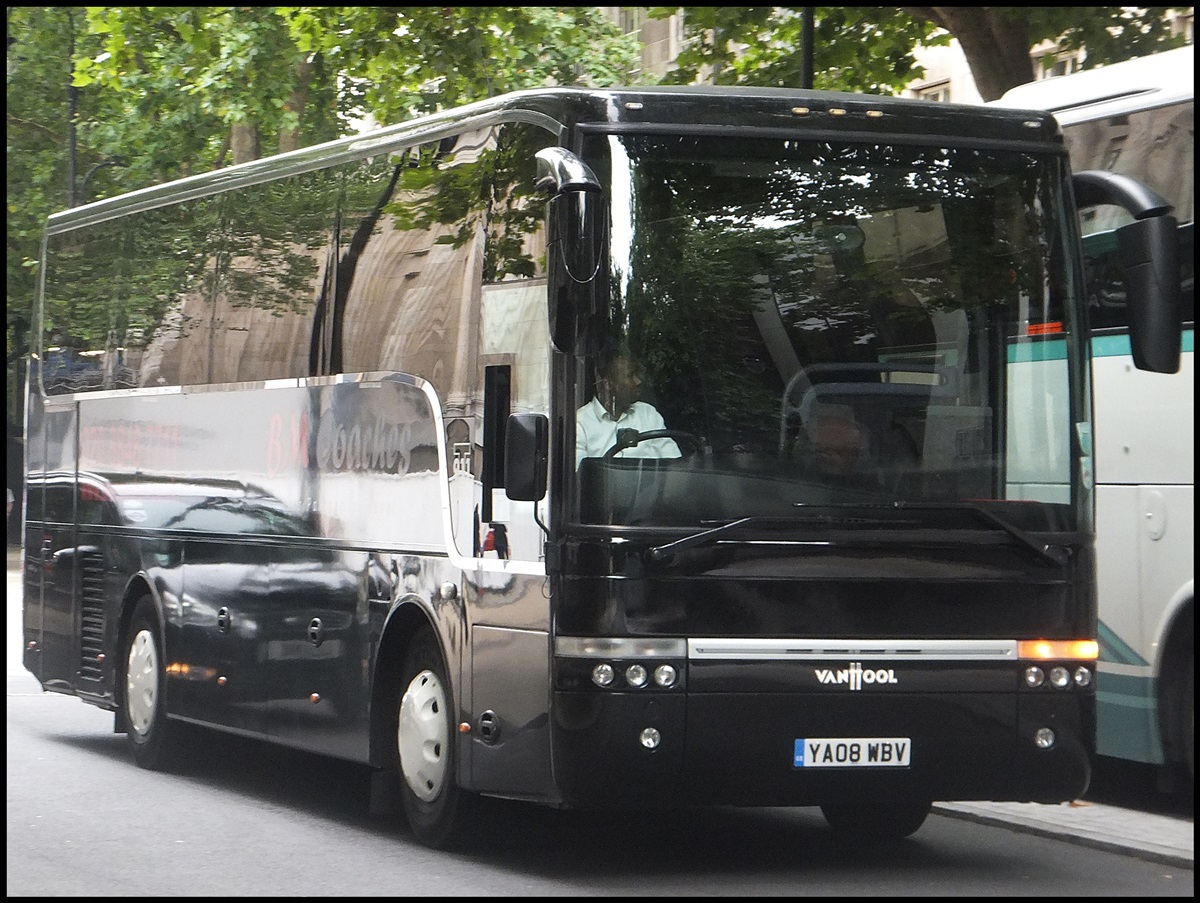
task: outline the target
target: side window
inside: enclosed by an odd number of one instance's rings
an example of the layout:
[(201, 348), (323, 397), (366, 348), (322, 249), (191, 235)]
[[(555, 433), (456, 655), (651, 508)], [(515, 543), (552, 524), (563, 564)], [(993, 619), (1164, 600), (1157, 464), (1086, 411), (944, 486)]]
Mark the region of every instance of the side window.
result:
[(487, 211), (482, 188), (495, 151), (494, 128), (454, 136), (347, 167), (339, 230), (336, 303), (326, 316), (330, 372), (399, 371), (432, 380), (444, 403), (456, 396), (461, 404), (475, 376), (468, 352), (477, 326), (478, 290), (483, 264), (483, 227)]
[(123, 226), (128, 234), (126, 254), (131, 284), (127, 327), (123, 334), (126, 362), (136, 374), (134, 382), (138, 387), (158, 387), (200, 383), (207, 380), (208, 366), (207, 342), (203, 355), (188, 350), (207, 336), (202, 331), (211, 319), (205, 315), (210, 308), (218, 270), (221, 264), (222, 230), (219, 201), (215, 198), (202, 198), (128, 217)]
[[(1148, 186), (1172, 204), (1173, 214), (1180, 224), (1180, 275), (1182, 291), (1181, 318), (1184, 323), (1194, 322), (1194, 185), (1193, 181), (1194, 103), (1190, 102), (1073, 124), (1063, 129), (1073, 171), (1104, 170), (1130, 176)], [(1080, 211), (1087, 269), (1089, 312), (1092, 328), (1128, 328), (1124, 283), (1116, 259), (1116, 242), (1113, 230), (1131, 221), (1131, 216), (1120, 207), (1100, 206)]]
[(50, 239), (45, 284), (45, 303), (42, 327), (42, 384), (47, 395), (106, 390), (127, 384), (130, 380), (124, 368), (118, 367), (120, 323), (128, 292), (122, 260), (123, 246), (121, 222), (103, 224), (56, 235)]
[(45, 522), (50, 523), (66, 524), (73, 523), (75, 516), (73, 487), (70, 483), (62, 482), (47, 483), (44, 494), (45, 504)]
[(476, 362), (491, 168), (495, 165), (498, 128), (487, 126), (347, 166), (339, 227), (336, 305), (326, 313), (325, 342), (331, 372), (404, 372), (428, 380), (440, 400), (447, 454), (452, 526), (460, 552), (473, 555), (480, 460), (477, 453), (484, 396)]
[(44, 520), (44, 486), (42, 482), (31, 479), (27, 483), (25, 502), (26, 506), (25, 517), (28, 522), (40, 521)]
[(481, 556), (536, 561), (542, 556), (543, 538), (532, 503), (509, 501), (503, 485), (505, 428), (508, 414), (519, 412), (549, 413), (550, 350), (545, 270), (545, 225), (546, 195), (536, 187), (536, 151), (556, 143), (553, 134), (529, 124), (507, 123), (502, 129), (488, 194), (490, 201), (478, 341), (478, 373), (476, 384), (485, 387), (481, 422), (476, 419), (477, 454), (481, 464), (473, 513), (479, 521), (477, 540)]
[(140, 213), (52, 238), (47, 269), (43, 380), (48, 394), (122, 388), (228, 383), (308, 376), (315, 372), (310, 361), (312, 337), (335, 283), (330, 254), (341, 178), (337, 171), (319, 171)]
[(323, 170), (269, 182), (224, 195), (224, 240), (217, 272), (216, 292), (199, 328), (211, 337), (210, 341), (192, 342), (192, 349), (207, 357), (206, 383), (223, 383), (302, 377), (318, 372), (311, 367), (310, 341), (336, 283), (330, 258), (340, 184), (338, 171)]

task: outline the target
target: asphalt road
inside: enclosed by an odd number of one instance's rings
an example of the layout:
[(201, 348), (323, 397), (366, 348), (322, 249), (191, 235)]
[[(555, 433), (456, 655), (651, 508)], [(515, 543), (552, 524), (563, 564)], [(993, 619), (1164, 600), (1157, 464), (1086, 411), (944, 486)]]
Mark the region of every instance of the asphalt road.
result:
[[(1128, 763), (1100, 759), (1087, 799), (1057, 806), (1026, 803), (941, 803), (934, 810), (945, 816), (998, 826), (1024, 833), (1056, 838), (1080, 845), (1134, 855), (1144, 860), (1194, 870), (1194, 796), (1163, 793), (1157, 788), (1153, 769)], [(38, 692), (37, 683), (21, 664), (21, 590), (19, 550), (8, 550), (8, 691)], [(71, 705), (83, 705), (69, 699)]]

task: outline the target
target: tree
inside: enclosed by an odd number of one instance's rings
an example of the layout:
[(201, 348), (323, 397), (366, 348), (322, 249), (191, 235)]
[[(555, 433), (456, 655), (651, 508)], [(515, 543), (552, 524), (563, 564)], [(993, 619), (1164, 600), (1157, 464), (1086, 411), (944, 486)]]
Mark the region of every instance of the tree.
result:
[[(8, 7), (8, 311), (9, 416), (19, 424), (22, 377), (13, 367), (27, 354), (41, 232), (48, 213), (75, 203), (337, 138), (368, 118), (385, 125), (428, 111), (514, 90), (551, 84), (604, 86), (626, 81), (639, 48), (594, 7), (21, 7)], [(1168, 41), (1162, 16), (1169, 8), (886, 8), (826, 7), (815, 9), (816, 86), (892, 94), (920, 74), (911, 49), (959, 38), (985, 98), (1033, 76), (1027, 48), (1045, 38), (1056, 38), (1064, 49), (1086, 44), (1089, 65), (1146, 53)], [(695, 42), (682, 53), (671, 81), (691, 81), (703, 67), (716, 82), (799, 86), (802, 82), (801, 37), (804, 21), (801, 7), (688, 7), (684, 18)], [(668, 15), (678, 8), (656, 8), (653, 15)]]
[(1185, 39), (1171, 35), (1166, 16), (1169, 11), (1185, 11), (1187, 7), (1058, 7), (1036, 8), (990, 7), (658, 7), (649, 14), (660, 19), (682, 10), (689, 43), (668, 80), (687, 84), (702, 75), (718, 84), (802, 86), (804, 10), (813, 10), (813, 87), (871, 93), (895, 93), (923, 73), (913, 54), (914, 48), (948, 43), (951, 37), (959, 41), (982, 99), (997, 100), (1005, 91), (1035, 78), (1030, 49), (1044, 41), (1055, 41), (1063, 51), (1087, 47), (1086, 67), (1114, 62), (1182, 44)]
[(16, 365), (28, 354), (40, 239), (48, 213), (80, 202), (330, 140), (351, 132), (367, 119), (386, 125), (419, 113), (513, 90), (552, 84), (610, 85), (622, 81), (636, 58), (637, 46), (595, 8), (411, 7), (9, 7), (8, 12), (8, 410), (10, 421), (19, 423), (22, 382)]

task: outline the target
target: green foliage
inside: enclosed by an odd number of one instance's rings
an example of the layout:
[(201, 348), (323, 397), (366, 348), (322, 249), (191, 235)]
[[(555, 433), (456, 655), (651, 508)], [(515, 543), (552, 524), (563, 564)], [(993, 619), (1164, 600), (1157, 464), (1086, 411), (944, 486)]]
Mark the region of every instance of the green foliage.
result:
[[(803, 10), (813, 9), (813, 88), (894, 95), (924, 73), (913, 55), (914, 48), (949, 43), (955, 23), (964, 20), (955, 15), (957, 7), (651, 7), (650, 16), (662, 19), (682, 10), (689, 45), (678, 57), (679, 67), (665, 79), (673, 83), (689, 83), (699, 79), (724, 84), (801, 87), (803, 83)], [(990, 7), (977, 10), (980, 16), (973, 24), (983, 23), (994, 33), (1019, 25), (1027, 31), (1030, 48), (1044, 41), (1056, 41), (1064, 51), (1087, 47), (1087, 67), (1123, 60), (1181, 44), (1183, 37), (1171, 37), (1165, 14), (1184, 7)], [(973, 72), (981, 61), (972, 58), (973, 50), (965, 40), (962, 45)], [(1023, 57), (1010, 68), (1018, 72), (1027, 63), (1025, 46), (1013, 49)], [(1003, 51), (995, 42), (986, 42), (981, 52), (995, 54)]]
[(414, 114), (457, 105), (519, 89), (555, 85), (611, 85), (619, 83), (636, 58), (639, 49), (595, 8), (491, 7), (279, 7), (275, 11), (288, 24), (296, 47), (320, 55), (349, 81), (344, 114), (368, 112), (381, 124), (403, 121)]
[[(48, 214), (71, 205), (228, 165), (234, 129), (252, 136), (256, 155), (323, 142), (354, 131), (367, 116), (380, 124), (518, 89), (549, 85), (612, 85), (622, 81), (637, 57), (638, 47), (595, 8), (393, 7), (10, 7), (8, 11), (8, 308), (9, 414), (19, 422), (21, 381), (12, 368), (27, 352), (42, 230)], [(90, 334), (107, 326), (111, 317), (101, 309), (87, 314), (75, 306), (57, 314), (77, 318), (75, 326)]]
[[(1056, 41), (1063, 50), (1070, 51), (1086, 47), (1085, 68), (1131, 59), (1184, 44), (1186, 40), (1182, 35), (1172, 36), (1166, 16), (1170, 13), (1186, 11), (1189, 7), (1065, 7), (1023, 8), (994, 8), (1002, 14), (1024, 19), (1033, 42)], [(1052, 63), (1055, 58), (1051, 55), (1045, 62)]]
[[(684, 7), (683, 14), (689, 45), (678, 57), (679, 67), (663, 80), (684, 85), (703, 75), (717, 84), (742, 84), (783, 87), (803, 86), (802, 32), (804, 20), (801, 7)], [(902, 8), (860, 7), (816, 7), (813, 28), (814, 64), (813, 88), (891, 94), (923, 73), (911, 53), (918, 43), (932, 46), (949, 42), (949, 34), (938, 34), (932, 23), (914, 18)], [(673, 14), (678, 8), (651, 8), (650, 16), (660, 18)]]
[[(511, 91), (553, 84), (607, 86), (627, 81), (640, 48), (594, 7), (26, 7), (8, 7), (8, 313), (9, 412), (19, 420), (20, 380), (12, 365), (27, 353), (41, 235), (47, 214), (59, 208), (227, 165), (235, 136), (251, 138), (250, 155), (315, 144), (349, 133), (367, 118), (381, 124)], [(949, 40), (932, 19), (941, 8), (815, 7), (816, 87), (892, 93), (920, 74), (910, 49)], [(668, 81), (690, 81), (705, 70), (719, 83), (800, 85), (802, 12), (800, 7), (684, 7), (690, 43)], [(1018, 17), (1033, 41), (1061, 36), (1064, 48), (1087, 44), (1089, 65), (1138, 55), (1163, 45), (1162, 8), (988, 8), (996, 18)], [(108, 313), (72, 312), (96, 330), (110, 321)], [(519, 203), (510, 212), (517, 219), (530, 213)], [(651, 15), (666, 16), (678, 8), (656, 8)]]

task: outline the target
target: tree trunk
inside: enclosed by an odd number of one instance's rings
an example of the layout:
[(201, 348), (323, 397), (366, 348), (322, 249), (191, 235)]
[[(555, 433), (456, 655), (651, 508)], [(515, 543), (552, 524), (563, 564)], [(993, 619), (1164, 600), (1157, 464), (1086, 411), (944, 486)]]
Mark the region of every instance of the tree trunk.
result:
[(299, 62), (296, 67), (294, 88), (285, 105), (285, 111), (294, 113), (297, 118), (297, 127), (280, 129), (278, 141), (279, 145), (278, 152), (283, 153), (295, 150), (299, 147), (300, 123), (303, 119), (313, 65), (310, 58), (306, 57)]
[(232, 161), (234, 165), (258, 159), (258, 144), (256, 128), (250, 122), (237, 122), (231, 126), (231, 137)]
[(1035, 75), (1030, 53), (1030, 41), (1027, 26), (1020, 19), (1007, 16), (997, 8), (983, 7), (906, 7), (906, 11), (915, 16), (933, 22), (951, 33), (959, 42), (981, 97), (985, 102), (998, 99), (1009, 89), (1033, 80)]

